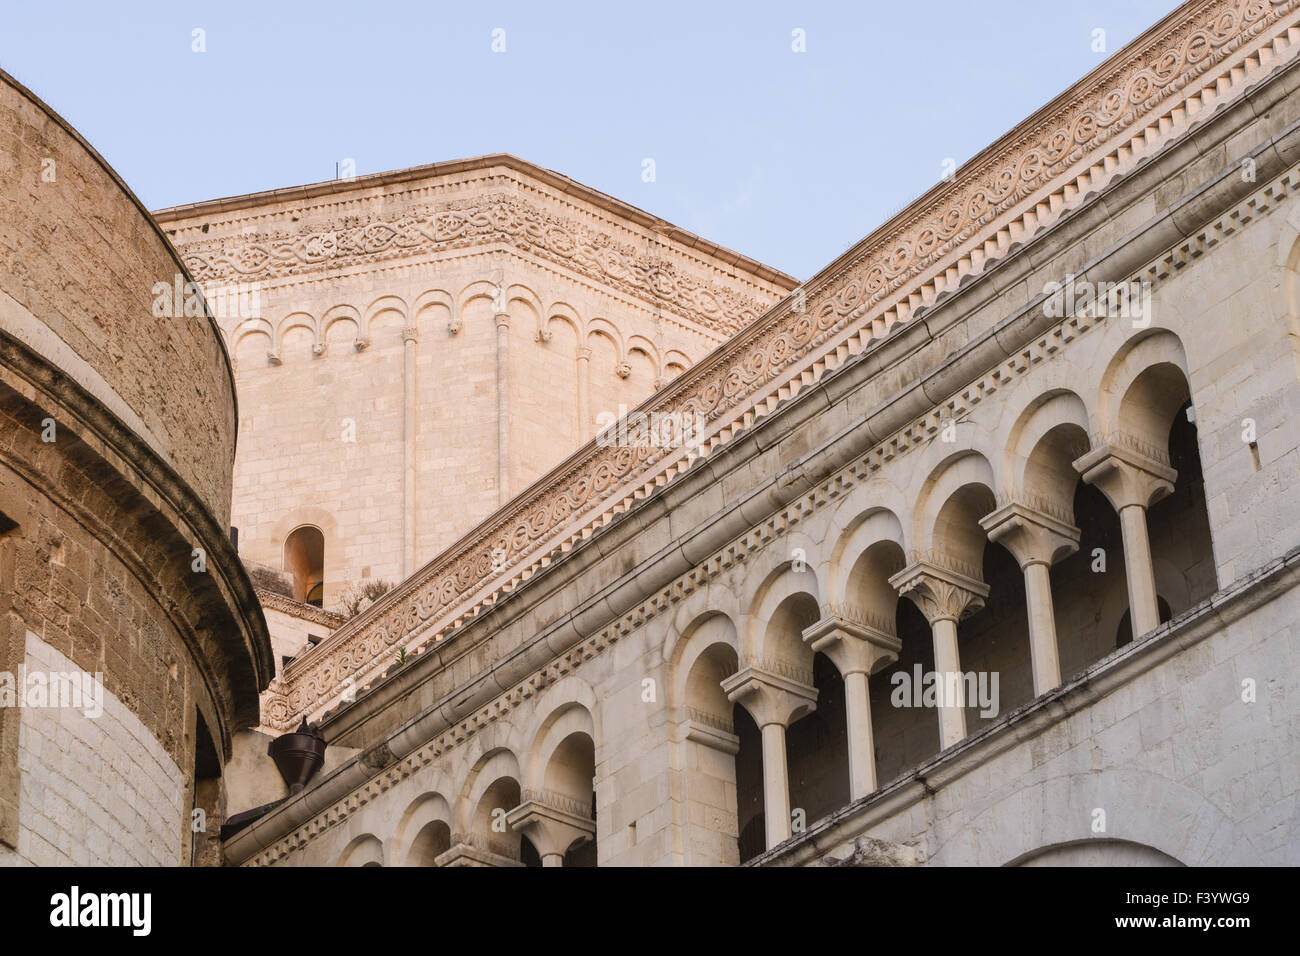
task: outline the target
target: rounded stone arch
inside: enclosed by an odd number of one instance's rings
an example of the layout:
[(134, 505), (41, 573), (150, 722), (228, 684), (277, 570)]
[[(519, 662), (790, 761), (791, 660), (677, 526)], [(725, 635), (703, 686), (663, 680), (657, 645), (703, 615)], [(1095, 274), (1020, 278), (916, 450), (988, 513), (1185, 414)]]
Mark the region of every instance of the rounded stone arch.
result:
[(695, 625), (711, 614), (723, 614), (731, 620), (737, 631), (737, 651), (740, 652), (739, 635), (742, 628), (742, 599), (729, 576), (721, 576), (710, 580), (704, 587), (696, 589), (678, 604), (664, 638), (662, 649), (662, 659), (668, 666), (667, 673), (671, 674), (686, 645), (684, 641), (692, 635)]
[(394, 863), (403, 866), (432, 866), (438, 855), (450, 848), (452, 827), (454, 822), (451, 803), (437, 790), (423, 792), (411, 802), (404, 811), (389, 843), (394, 852)]
[[(695, 617), (673, 643), (671, 649), (665, 646), (668, 669), (667, 705), (681, 720), (685, 718), (684, 708), (693, 708), (713, 712), (692, 702), (693, 698), (702, 696), (696, 665), (707, 657), (710, 667), (715, 667), (725, 658), (733, 665), (730, 673), (734, 673), (738, 666), (740, 652), (739, 631), (731, 616), (721, 611), (709, 610)], [(725, 718), (732, 706), (718, 685), (707, 696), (709, 702), (717, 708), (716, 715)], [(729, 655), (716, 653), (720, 647), (730, 651)]]
[(322, 343), (328, 344), (332, 327), (341, 323), (351, 323), (353, 330), (352, 337), (354, 344), (364, 338), (362, 317), (355, 307), (348, 304), (336, 304), (324, 312), (320, 322), (321, 330), (320, 339)]
[(798, 668), (811, 683), (813, 652), (802, 640), (802, 630), (816, 621), (821, 613), (821, 587), (812, 562), (805, 571), (795, 571), (792, 559), (778, 553), (779, 563), (763, 576), (746, 604), (749, 609), (741, 661), (766, 664), (781, 663)]
[(548, 737), (554, 725), (571, 710), (580, 710), (585, 716), (581, 718), (567, 718), (566, 727), (575, 720), (585, 724), (594, 744), (601, 739), (600, 712), (596, 695), (592, 687), (584, 680), (574, 675), (569, 675), (549, 687), (536, 701), (532, 709), (539, 718), (529, 722), (533, 728), (527, 746), (521, 749), (523, 757), (521, 785), (539, 789), (549, 752), (548, 747), (556, 743)]
[(454, 321), (465, 314), (465, 310), (471, 302), (480, 299), (486, 299), (495, 303), (499, 290), (499, 286), (487, 280), (478, 280), (467, 285), (460, 293), (456, 300)]
[(603, 317), (594, 317), (588, 321), (581, 340), (582, 344), (588, 346), (592, 337), (605, 338), (612, 346), (616, 361), (621, 361), (625, 353), (624, 344), (622, 334), (615, 324)]
[(1006, 863), (1007, 867), (1115, 866), (1130, 867), (1183, 867), (1183, 863), (1156, 848), (1130, 841), (1106, 838), (1096, 838), (1052, 845), (1035, 850), (1023, 857)]
[[(1145, 846), (1189, 866), (1222, 865), (1257, 865), (1262, 856), (1244, 828), (1203, 795), (1160, 774), (1126, 766), (1102, 772), (1077, 771), (1009, 790), (961, 827), (968, 839), (951, 839), (930, 862), (940, 865), (1004, 865), (1027, 859), (1046, 848), (1091, 841), (1096, 809), (1105, 811), (1106, 839)], [(944, 850), (962, 854), (962, 858), (945, 857)]]
[(433, 332), (432, 323), (436, 321), (433, 317), (439, 309), (445, 309), (447, 314), (448, 326), (454, 323), (457, 315), (455, 299), (449, 291), (442, 289), (431, 289), (420, 293), (415, 299), (411, 310), (412, 323), (419, 332)]
[(864, 486), (861, 494), (855, 494), (837, 510), (832, 527), (835, 534), (825, 572), (825, 603), (829, 606), (843, 607), (850, 604), (849, 584), (859, 561), (873, 546), (887, 542), (893, 543), (904, 556), (908, 551), (903, 523), (894, 509), (877, 505), (862, 507), (862, 500), (878, 501), (870, 486)]
[(382, 325), (388, 321), (390, 316), (396, 316), (396, 327), (399, 333), (408, 323), (408, 309), (406, 301), (397, 295), (385, 295), (377, 298), (368, 305), (365, 310), (363, 335), (367, 339), (373, 339), (377, 321)]
[(297, 311), (286, 315), (277, 326), (274, 335), (272, 349), (273, 354), (278, 357), (282, 357), (285, 349), (286, 336), (295, 329), (304, 329), (310, 338), (311, 346), (313, 351), (321, 345), (318, 322), (314, 316), (305, 312)]
[(939, 562), (978, 580), (982, 580), (983, 553), (986, 537), (978, 521), (995, 509), (997, 484), (992, 466), (982, 453), (973, 450), (954, 453), (927, 476), (921, 487), (912, 520), (912, 540), (919, 555), (940, 558)]
[[(562, 703), (549, 712), (538, 728), (528, 752), (524, 776), (525, 787), (535, 791), (550, 791), (584, 802), (594, 788), (595, 749), (597, 736), (593, 714), (584, 703), (570, 700)], [(582, 753), (574, 750), (573, 743), (575, 736), (585, 737), (585, 742), (578, 746)]]
[(1122, 435), (1139, 443), (1140, 448), (1163, 462), (1168, 460), (1168, 435), (1178, 409), (1191, 397), (1187, 362), (1183, 344), (1177, 335), (1167, 329), (1151, 329), (1135, 335), (1126, 341), (1109, 362), (1101, 380), (1098, 398), (1098, 421), (1102, 434), (1108, 437)]
[(356, 837), (350, 842), (338, 858), (335, 865), (340, 867), (381, 866), (385, 865), (384, 846), (381, 840), (371, 832)]
[(653, 377), (657, 378), (662, 375), (662, 362), (658, 348), (649, 340), (638, 334), (633, 334), (627, 339), (624, 360), (630, 360), (632, 353), (639, 352), (643, 354), (651, 365)]
[[(238, 363), (257, 357), (262, 359), (264, 365), (267, 355), (274, 349), (274, 331), (268, 323), (255, 327), (246, 328), (235, 332), (233, 345), (230, 351), (232, 362)], [(264, 340), (264, 345), (258, 342), (259, 338)], [(247, 356), (243, 355), (247, 351)]]
[(689, 356), (677, 349), (669, 349), (663, 355), (663, 370), (661, 374), (665, 378), (673, 378), (690, 369), (693, 364)]
[(1034, 396), (1014, 419), (1005, 442), (1002, 461), (1001, 484), (1007, 495), (1019, 502), (1072, 522), (1073, 499), (1079, 476), (1072, 463), (1089, 450), (1091, 430), (1088, 410), (1082, 398), (1069, 389), (1052, 389)]
[(575, 349), (583, 344), (583, 322), (577, 310), (566, 302), (559, 301), (552, 304), (544, 313), (543, 329), (549, 335), (551, 331), (550, 327), (553, 322), (563, 326), (567, 326), (571, 331), (575, 346)]
[(532, 313), (531, 318), (535, 333), (540, 334), (545, 331), (547, 312), (540, 298), (535, 291), (528, 286), (521, 283), (512, 283), (507, 286), (505, 293), (507, 312), (511, 303), (518, 302), (523, 303)]
[[(523, 780), (519, 761), (514, 751), (503, 747), (491, 747), (474, 760), (471, 769), (463, 783), (456, 810), (456, 826), (453, 839), (468, 838), (474, 834), (485, 837), (492, 833), (492, 811), (498, 806), (485, 804), (484, 799), (504, 790), (498, 783), (509, 780), (514, 782), (513, 795), (517, 802)], [(508, 811), (514, 807), (500, 806), (502, 810)]]

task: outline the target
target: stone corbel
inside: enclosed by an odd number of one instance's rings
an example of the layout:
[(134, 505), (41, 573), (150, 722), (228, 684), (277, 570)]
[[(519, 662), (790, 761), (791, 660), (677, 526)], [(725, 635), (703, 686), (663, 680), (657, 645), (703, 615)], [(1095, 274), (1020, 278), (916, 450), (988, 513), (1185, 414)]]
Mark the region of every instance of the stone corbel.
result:
[(280, 351), (277, 349), (268, 350), (267, 356), (267, 360), (270, 365), (277, 366), (283, 365)]
[(463, 326), (463, 322), (459, 316), (454, 316), (448, 323), (447, 328), (449, 335), (454, 336), (458, 335)]
[(691, 741), (714, 750), (734, 756), (739, 750), (739, 737), (723, 727), (731, 723), (722, 718), (712, 715), (708, 715), (687, 709), (687, 717), (680, 725), (682, 739)]
[(355, 351), (359, 353), (363, 351), (370, 346), (370, 340), (368, 336), (357, 336), (354, 340), (353, 344)]
[(618, 377), (622, 379), (625, 379), (629, 377), (631, 373), (631, 367), (629, 363), (625, 362), (620, 362), (615, 366), (615, 371)]

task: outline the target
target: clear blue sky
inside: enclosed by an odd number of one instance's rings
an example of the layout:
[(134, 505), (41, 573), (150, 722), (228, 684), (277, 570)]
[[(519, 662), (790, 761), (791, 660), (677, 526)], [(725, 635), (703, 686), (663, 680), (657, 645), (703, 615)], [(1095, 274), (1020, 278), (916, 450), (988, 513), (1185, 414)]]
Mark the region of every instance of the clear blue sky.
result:
[[(358, 175), (503, 150), (565, 174), (729, 247), (805, 279), (941, 177), (944, 158), (962, 163), (1097, 65), (1092, 31), (1101, 28), (1110, 54), (1176, 6), (1169, 0), (870, 2), (629, 3), (350, 2), (21, 2), (6, 0), (0, 31), (0, 64), (76, 127), (151, 208), (333, 178), (336, 161), (353, 158)], [(192, 53), (194, 28), (205, 30), (206, 53)], [(505, 53), (492, 52), (493, 29), (505, 29)], [(794, 29), (806, 31), (806, 53), (792, 52)], [(655, 159), (655, 182), (641, 179), (644, 158)]]

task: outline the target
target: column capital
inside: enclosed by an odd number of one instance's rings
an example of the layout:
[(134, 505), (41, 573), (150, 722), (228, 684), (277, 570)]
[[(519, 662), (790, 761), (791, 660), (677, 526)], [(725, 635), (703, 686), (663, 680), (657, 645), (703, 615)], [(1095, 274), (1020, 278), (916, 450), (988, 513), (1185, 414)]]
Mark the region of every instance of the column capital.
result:
[(889, 578), (889, 583), (899, 594), (912, 600), (932, 625), (941, 620), (959, 621), (975, 613), (982, 608), (989, 593), (989, 586), (970, 576), (941, 566), (929, 560), (920, 559)]
[(902, 642), (893, 634), (842, 610), (828, 608), (823, 611), (823, 617), (802, 632), (802, 640), (814, 652), (824, 653), (844, 677), (854, 672), (869, 675), (897, 659)]
[(510, 317), (508, 313), (499, 312), (494, 315), (495, 324), (498, 329), (509, 328)]
[(1032, 564), (1043, 564), (1049, 567), (1077, 551), (1081, 531), (1072, 525), (1040, 510), (1012, 501), (979, 520), (991, 541), (1001, 544), (1013, 555), (1022, 570)]
[(815, 709), (818, 691), (811, 683), (811, 674), (806, 682), (782, 675), (771, 669), (750, 664), (720, 683), (730, 702), (742, 704), (760, 728), (770, 724), (786, 727)]
[(459, 842), (433, 860), (436, 867), (519, 867), (523, 865), (520, 861), (467, 842)]
[(522, 803), (506, 815), (506, 822), (510, 829), (524, 833), (528, 836), (541, 857), (561, 857), (574, 846), (591, 840), (595, 835), (595, 822), (590, 818), (588, 809), (577, 800), (549, 791), (524, 790)]
[(418, 342), (419, 336), (417, 327), (413, 325), (411, 326), (407, 326), (402, 329), (402, 334), (403, 342)]
[(576, 358), (580, 361), (588, 361), (591, 357), (593, 353), (591, 347), (579, 346), (576, 350)]
[(1097, 488), (1104, 494), (1117, 512), (1136, 504), (1146, 509), (1172, 492), (1177, 476), (1176, 470), (1135, 446), (1137, 441), (1121, 437), (1101, 444), (1073, 462), (1073, 466), (1082, 476), (1084, 482)]

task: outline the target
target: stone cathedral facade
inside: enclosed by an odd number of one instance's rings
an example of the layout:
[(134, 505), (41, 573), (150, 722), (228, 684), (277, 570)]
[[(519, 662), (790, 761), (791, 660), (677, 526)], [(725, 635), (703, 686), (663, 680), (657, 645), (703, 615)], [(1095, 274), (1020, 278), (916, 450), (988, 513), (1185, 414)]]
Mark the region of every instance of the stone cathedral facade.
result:
[[(1300, 134), (1300, 1), (1194, 0), (1175, 11), (804, 283), (549, 171), (504, 154), (146, 212), (97, 154), (29, 91), (0, 76), (0, 155), (21, 174), (0, 179), (0, 670), (98, 674), (102, 716), (33, 706), (0, 708), (0, 861), (275, 866), (1300, 864)], [(303, 722), (327, 744), (322, 768), (292, 791), (266, 752)], [(373, 604), (344, 605), (371, 581)]]

